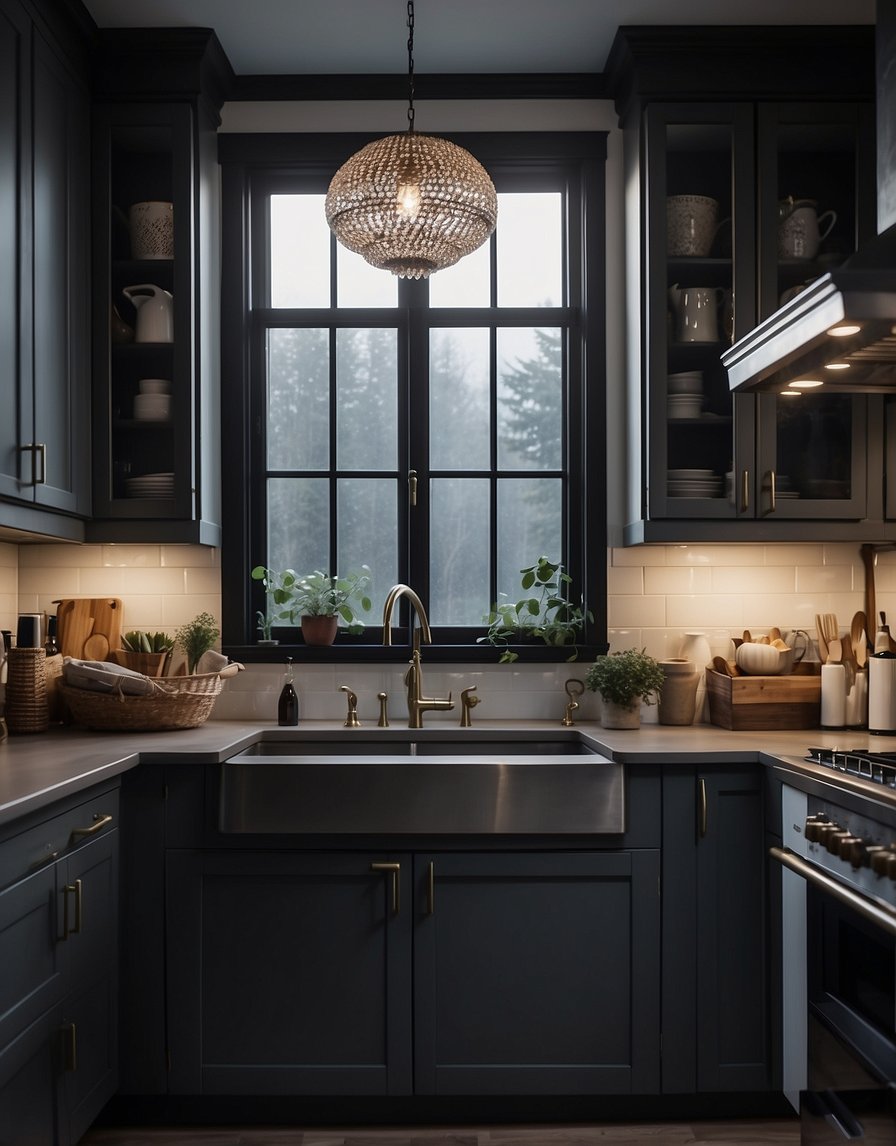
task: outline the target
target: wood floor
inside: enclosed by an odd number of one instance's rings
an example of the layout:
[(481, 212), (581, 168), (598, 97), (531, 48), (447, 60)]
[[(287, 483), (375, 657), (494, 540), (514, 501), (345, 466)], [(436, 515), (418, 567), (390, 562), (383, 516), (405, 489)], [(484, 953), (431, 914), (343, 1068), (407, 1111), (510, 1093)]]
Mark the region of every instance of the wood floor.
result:
[(799, 1146), (799, 1121), (795, 1118), (788, 1120), (738, 1120), (707, 1122), (610, 1123), (575, 1125), (457, 1127), (309, 1129), (277, 1127), (165, 1128), (100, 1127), (88, 1133), (78, 1146), (637, 1146), (675, 1146), (733, 1144), (740, 1146)]

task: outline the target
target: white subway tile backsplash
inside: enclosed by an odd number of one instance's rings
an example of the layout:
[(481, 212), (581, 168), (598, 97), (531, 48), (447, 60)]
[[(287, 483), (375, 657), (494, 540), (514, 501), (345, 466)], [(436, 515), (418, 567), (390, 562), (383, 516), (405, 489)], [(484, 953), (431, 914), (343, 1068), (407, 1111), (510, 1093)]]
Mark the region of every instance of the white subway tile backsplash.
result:
[(722, 565), (733, 566), (756, 566), (765, 564), (765, 547), (753, 545), (671, 545), (667, 547), (666, 564), (671, 565), (702, 565), (713, 567)]
[(138, 568), (158, 568), (161, 563), (161, 547), (157, 545), (144, 545), (111, 544), (102, 546), (102, 564), (111, 567), (120, 566)]
[(610, 596), (617, 594), (644, 594), (648, 573), (664, 572), (663, 569), (653, 567), (647, 568), (632, 566), (622, 566), (608, 565), (608, 592)]
[(852, 566), (826, 564), (818, 567), (797, 567), (797, 590), (803, 594), (834, 593), (850, 592), (854, 587)]
[(765, 565), (770, 566), (821, 566), (824, 562), (825, 546), (821, 544), (795, 544), (777, 543), (765, 547)]
[(614, 628), (623, 627), (658, 627), (667, 624), (666, 605), (667, 600), (664, 596), (654, 595), (649, 597), (625, 596), (609, 597), (607, 604), (608, 625)]
[(761, 593), (765, 594), (792, 593), (796, 590), (796, 575), (794, 566), (752, 567), (739, 567), (721, 566), (712, 568), (711, 589), (713, 595)]
[(705, 594), (711, 592), (713, 570), (707, 567), (701, 566), (667, 567), (647, 567), (644, 571), (644, 592), (648, 595), (682, 595)]

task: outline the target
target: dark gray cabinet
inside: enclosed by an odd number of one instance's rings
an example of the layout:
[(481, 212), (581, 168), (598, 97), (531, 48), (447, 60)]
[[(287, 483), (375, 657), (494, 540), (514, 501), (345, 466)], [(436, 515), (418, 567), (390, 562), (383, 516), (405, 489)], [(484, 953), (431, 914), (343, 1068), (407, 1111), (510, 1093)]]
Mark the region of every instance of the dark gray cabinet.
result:
[(414, 1055), (416, 1092), (435, 1095), (506, 1094), (648, 1094), (659, 1090), (659, 852), (646, 849), (563, 853), (419, 854), (415, 856), (414, 957)]
[(168, 1015), (172, 1092), (190, 1094), (418, 1095), (646, 1093), (659, 1089), (658, 852), (579, 853), (281, 853), (168, 851)]
[(11, 1129), (11, 1142), (38, 1142), (66, 1146), (79, 1140), (117, 1086), (118, 831), (117, 790), (109, 789), (50, 810), (46, 818), (32, 816), (0, 841), (0, 960), (4, 969), (0, 993), (0, 1124)]
[[(625, 541), (862, 539), (873, 522), (883, 530), (883, 423), (879, 399), (825, 393), (823, 385), (760, 396), (731, 394), (720, 354), (809, 282), (849, 257), (874, 231), (873, 91), (860, 80), (863, 66), (872, 74), (870, 39), (851, 35), (837, 43), (828, 29), (817, 29), (800, 45), (801, 67), (756, 76), (757, 51), (772, 59), (791, 47), (791, 31), (763, 30), (754, 42), (737, 43), (730, 30), (671, 35), (661, 63), (651, 30), (621, 29), (608, 66), (624, 129), (633, 276), (628, 307), (638, 353), (630, 356), (631, 446), (640, 461), (640, 486), (629, 491)], [(823, 240), (811, 257), (795, 257), (779, 244), (779, 228), (789, 200), (813, 202), (822, 221)], [(705, 243), (680, 242), (685, 197), (715, 204), (716, 214)], [(810, 78), (813, 65), (835, 78), (823, 89)], [(717, 66), (694, 69), (699, 51)], [(757, 97), (745, 102), (742, 92), (755, 91)]]
[(83, 538), (82, 518), (89, 513), (90, 426), (89, 421), (89, 91), (77, 52), (67, 54), (43, 26), (32, 22), (29, 12), (14, 0), (2, 0), (0, 7), (0, 49), (3, 95), (0, 116), (0, 238), (4, 255), (0, 281), (4, 303), (0, 327), (0, 364), (5, 382), (0, 404), (0, 520), (4, 524), (77, 540)]
[(663, 1092), (762, 1091), (771, 1087), (762, 777), (762, 769), (757, 766), (668, 767), (663, 778), (664, 835), (663, 862)]
[[(220, 401), (219, 394), (220, 200), (215, 139), (222, 96), (213, 88), (227, 62), (212, 32), (200, 29), (169, 29), (161, 32), (108, 30), (101, 35), (92, 126), (93, 248), (93, 415), (94, 459), (93, 517), (87, 528), (88, 541), (220, 543)], [(130, 241), (129, 210), (135, 203), (172, 203), (174, 253), (149, 256)], [(171, 295), (173, 341), (136, 341), (137, 311), (122, 290), (147, 284)], [(149, 420), (141, 416), (135, 403), (143, 378), (167, 381), (171, 408), (167, 417)], [(122, 321), (132, 332), (129, 340), (122, 332)]]

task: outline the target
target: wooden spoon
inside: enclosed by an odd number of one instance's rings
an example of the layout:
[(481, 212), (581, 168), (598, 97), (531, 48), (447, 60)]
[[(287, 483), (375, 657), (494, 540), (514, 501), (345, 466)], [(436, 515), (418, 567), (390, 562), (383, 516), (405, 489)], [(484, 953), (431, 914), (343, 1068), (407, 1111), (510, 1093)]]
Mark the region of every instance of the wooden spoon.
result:
[(828, 658), (828, 648), (825, 633), (824, 621), (821, 614), (815, 615), (817, 641), (819, 653), (819, 658), (822, 664), (827, 662)]
[(84, 642), (84, 659), (94, 661), (105, 661), (110, 649), (109, 642), (105, 634), (99, 633), (94, 633)]
[(782, 640), (782, 635), (781, 631), (776, 625), (770, 628), (768, 636), (770, 643), (774, 643), (777, 640)]
[(850, 641), (857, 666), (862, 669), (867, 662), (868, 650), (868, 645), (866, 632), (867, 622), (864, 612), (858, 611), (852, 619)]
[(839, 637), (835, 637), (834, 639), (828, 642), (828, 648), (829, 652), (828, 659), (829, 663), (840, 664), (843, 659), (842, 643)]

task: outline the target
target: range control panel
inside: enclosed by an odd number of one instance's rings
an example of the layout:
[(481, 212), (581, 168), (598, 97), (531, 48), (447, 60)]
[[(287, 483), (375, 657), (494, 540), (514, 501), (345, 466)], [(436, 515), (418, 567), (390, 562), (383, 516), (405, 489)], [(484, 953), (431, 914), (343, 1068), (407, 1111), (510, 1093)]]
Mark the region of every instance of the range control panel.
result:
[(803, 854), (808, 859), (846, 883), (872, 897), (896, 907), (896, 830), (867, 817), (810, 797), (802, 830), (805, 842)]

